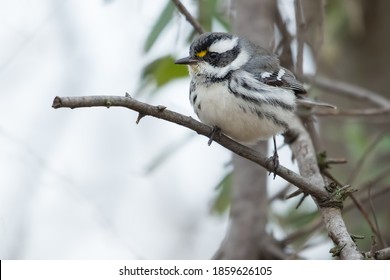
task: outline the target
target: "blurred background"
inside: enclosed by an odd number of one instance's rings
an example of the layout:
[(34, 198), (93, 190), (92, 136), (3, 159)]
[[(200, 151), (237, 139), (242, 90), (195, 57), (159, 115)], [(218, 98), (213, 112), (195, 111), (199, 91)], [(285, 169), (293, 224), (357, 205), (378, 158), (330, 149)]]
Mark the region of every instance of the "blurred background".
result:
[[(215, 143), (209, 147), (206, 138), (182, 127), (146, 116), (136, 125), (137, 113), (123, 108), (51, 109), (54, 96), (119, 95), (129, 94), (148, 103), (167, 106), (171, 110), (195, 117), (188, 99), (189, 79), (185, 68), (173, 64), (174, 59), (187, 55), (189, 44), (195, 34), (192, 28), (167, 0), (140, 1), (110, 0), (77, 1), (73, 0), (11, 1), (0, 0), (0, 195), (0, 259), (208, 259), (215, 253), (224, 237), (228, 226), (229, 189), (231, 169), (231, 153)], [(390, 1), (327, 1), (325, 20), (325, 38), (318, 70), (321, 74), (367, 88), (389, 98), (390, 24), (386, 11), (390, 10)], [(389, 115), (372, 116), (320, 117), (323, 140), (329, 156), (348, 158), (348, 164), (331, 168), (335, 176), (346, 184), (352, 181), (356, 188), (373, 185), (382, 192), (374, 199), (366, 201), (365, 207), (378, 209), (377, 219), (384, 236), (390, 236), (390, 210), (388, 203), (390, 146)], [(277, 237), (285, 237), (289, 231), (310, 223), (318, 217), (315, 204), (308, 200), (296, 211), (297, 199), (285, 201), (275, 199), (271, 205), (269, 230)], [(234, 10), (230, 1), (187, 1), (182, 3), (197, 16), (206, 30), (229, 31)], [(322, 232), (298, 244), (304, 257), (327, 259), (332, 244)], [(355, 209), (345, 215), (347, 225), (353, 233), (365, 235), (366, 239), (360, 243), (364, 250), (370, 250), (370, 228)], [(366, 108), (368, 104), (341, 97), (320, 88), (313, 88), (311, 94), (344, 109)], [(294, 29), (294, 0), (279, 0), (278, 4), (290, 29)], [(281, 164), (296, 171), (288, 146), (280, 150)], [(273, 196), (287, 185), (280, 177), (273, 181), (268, 196)], [(308, 74), (313, 74), (313, 64), (308, 56), (305, 69)]]
[[(176, 17), (163, 33), (153, 50), (146, 54), (143, 50), (146, 38), (168, 1), (1, 1), (0, 14), (0, 34), (1, 38), (0, 77), (1, 100), (0, 105), (0, 171), (0, 259), (128, 258), (147, 259), (170, 258), (208, 258), (215, 250), (223, 236), (226, 218), (210, 215), (210, 207), (215, 195), (215, 188), (225, 171), (224, 164), (229, 160), (230, 154), (216, 144), (208, 148), (206, 138), (194, 137), (193, 133), (175, 125), (145, 117), (139, 125), (135, 124), (137, 114), (125, 109), (115, 108), (110, 110), (99, 108), (76, 110), (55, 110), (50, 107), (54, 96), (109, 95), (123, 95), (127, 92), (151, 103), (163, 105), (187, 115), (193, 115), (188, 99), (188, 79), (167, 86), (154, 95), (140, 93), (141, 73), (144, 66), (164, 53), (186, 53), (188, 46), (181, 34), (181, 29), (190, 29), (183, 20)], [(183, 142), (181, 149), (159, 166), (157, 160), (174, 147)]]

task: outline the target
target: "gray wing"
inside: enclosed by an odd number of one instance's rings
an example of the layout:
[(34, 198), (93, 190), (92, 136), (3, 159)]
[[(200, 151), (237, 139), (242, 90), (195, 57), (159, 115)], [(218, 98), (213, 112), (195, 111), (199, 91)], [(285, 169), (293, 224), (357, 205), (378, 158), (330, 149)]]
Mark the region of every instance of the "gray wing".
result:
[(264, 49), (258, 48), (257, 53), (262, 55), (252, 57), (251, 61), (245, 66), (246, 70), (254, 74), (257, 79), (267, 85), (272, 86), (285, 88), (293, 90), (298, 97), (307, 93), (301, 82), (296, 79), (292, 72), (287, 69), (280, 66), (279, 61), (275, 54), (267, 53)]
[(261, 73), (258, 73), (256, 77), (262, 82), (268, 85), (272, 86), (285, 88), (293, 90), (296, 95), (298, 96), (303, 95), (307, 93), (305, 89), (302, 84), (295, 77), (289, 70), (282, 67), (280, 67), (272, 71), (265, 71)]

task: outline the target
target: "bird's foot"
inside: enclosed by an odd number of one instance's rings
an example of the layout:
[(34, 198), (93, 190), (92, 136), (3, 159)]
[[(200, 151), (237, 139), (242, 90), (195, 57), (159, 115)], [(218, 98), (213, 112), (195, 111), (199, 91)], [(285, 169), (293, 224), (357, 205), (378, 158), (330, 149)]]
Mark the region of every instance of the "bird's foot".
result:
[(268, 161), (266, 162), (267, 166), (271, 164), (272, 168), (272, 169), (269, 173), (269, 175), (274, 174), (273, 179), (275, 179), (276, 175), (276, 171), (279, 166), (279, 157), (277, 152), (275, 149), (273, 156), (272, 156), (266, 160)]
[(213, 141), (216, 137), (219, 137), (221, 133), (221, 129), (219, 127), (215, 126), (213, 126), (212, 131), (209, 138), (208, 145), (210, 146)]

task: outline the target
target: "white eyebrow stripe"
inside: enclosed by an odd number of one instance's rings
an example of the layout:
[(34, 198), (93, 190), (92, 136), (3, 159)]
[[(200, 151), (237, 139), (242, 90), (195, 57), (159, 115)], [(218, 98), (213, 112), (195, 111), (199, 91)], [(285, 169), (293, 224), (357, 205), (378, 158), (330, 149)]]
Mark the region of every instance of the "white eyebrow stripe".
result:
[(212, 52), (223, 53), (231, 50), (238, 45), (238, 37), (234, 37), (232, 38), (220, 40), (213, 44), (209, 47), (209, 51)]

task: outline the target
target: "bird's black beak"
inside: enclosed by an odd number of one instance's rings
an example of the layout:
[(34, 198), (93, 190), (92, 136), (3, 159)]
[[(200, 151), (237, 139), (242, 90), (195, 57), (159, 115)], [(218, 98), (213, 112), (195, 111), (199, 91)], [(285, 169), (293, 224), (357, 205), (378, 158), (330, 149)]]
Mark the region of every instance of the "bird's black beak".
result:
[(179, 64), (186, 65), (195, 64), (199, 62), (200, 61), (189, 56), (187, 57), (186, 57), (179, 59), (175, 61), (175, 64)]

